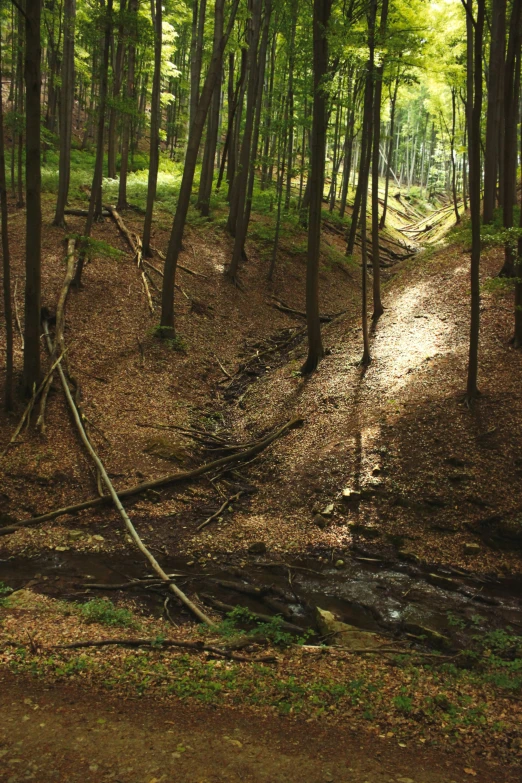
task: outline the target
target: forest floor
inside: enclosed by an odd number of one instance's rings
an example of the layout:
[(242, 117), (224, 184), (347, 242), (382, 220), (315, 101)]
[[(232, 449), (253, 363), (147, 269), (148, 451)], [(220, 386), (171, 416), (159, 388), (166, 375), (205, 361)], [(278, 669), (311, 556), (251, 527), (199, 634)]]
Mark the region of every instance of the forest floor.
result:
[[(250, 464), (210, 482), (204, 479), (139, 496), (126, 506), (146, 544), (192, 595), (212, 591), (230, 604), (241, 599), (211, 581), (236, 577), (247, 583), (293, 591), (295, 623), (310, 625), (316, 604), (392, 643), (424, 644), (424, 661), (388, 655), (316, 654), (303, 648), (276, 649), (276, 666), (221, 661), (164, 650), (137, 653), (114, 647), (85, 652), (49, 650), (55, 644), (131, 633), (83, 621), (78, 602), (99, 594), (85, 584), (103, 581), (116, 605), (133, 610), (142, 637), (198, 638), (186, 612), (170, 604), (175, 630), (161, 616), (164, 596), (113, 591), (110, 584), (147, 573), (110, 508), (59, 517), (0, 538), (0, 580), (12, 588), (31, 590), (29, 602), (1, 607), (2, 707), (12, 709), (13, 722), (0, 750), (0, 779), (81, 780), (343, 780), (486, 781), (515, 781), (522, 756), (522, 715), (513, 638), (522, 632), (521, 578), (522, 356), (511, 347), (512, 294), (493, 281), (501, 262), (498, 249), (484, 254), (480, 378), (481, 396), (470, 411), (463, 403), (468, 337), (469, 254), (458, 243), (432, 248), (385, 271), (384, 314), (372, 330), (372, 364), (361, 368), (358, 265), (340, 262), (343, 246), (336, 232), (327, 232), (320, 276), (322, 314), (341, 315), (323, 326), (326, 357), (311, 379), (298, 376), (306, 347), (302, 318), (275, 309), (273, 296), (293, 309), (304, 308), (304, 236), (287, 238), (272, 284), (266, 282), (267, 259), (262, 243), (250, 245), (238, 290), (222, 275), (232, 244), (218, 224), (189, 226), (181, 262), (199, 275), (179, 271), (176, 298), (178, 340), (173, 345), (154, 336), (158, 313), (150, 314), (140, 275), (112, 221), (96, 225), (95, 238), (122, 251), (118, 257), (101, 247), (85, 271), (83, 289), (71, 292), (67, 307), (68, 366), (79, 387), (91, 438), (118, 488), (210, 461), (212, 452), (169, 427), (195, 427), (244, 444), (260, 437), (298, 415), (304, 420)], [(56, 380), (48, 405), (44, 436), (29, 428), (2, 459), (2, 525), (96, 496), (96, 478), (77, 438)], [(64, 231), (46, 225), (44, 240), (43, 303), (53, 312), (64, 273)], [(11, 757), (18, 741), (30, 748), (23, 760), (37, 764), (35, 738), (17, 718), (37, 705), (51, 713), (42, 771), (20, 770)], [(80, 720), (92, 728), (98, 719), (106, 721), (127, 757), (140, 742), (139, 762), (131, 772), (115, 771), (113, 752), (93, 731), (79, 764), (74, 736)], [(173, 714), (176, 737), (155, 737), (161, 752), (181, 765), (179, 774), (158, 762), (157, 748), (142, 751), (161, 715)], [(11, 214), (15, 277), (23, 278), (23, 213)], [(496, 665), (460, 670), (454, 657), (475, 644), (474, 654)], [(6, 447), (23, 410), (0, 415), (0, 449)], [(169, 217), (159, 214), (153, 243), (164, 252), (168, 239)], [(196, 527), (238, 491), (242, 497), (200, 533)], [(430, 647), (441, 647), (449, 660), (441, 669), (431, 665)], [(130, 210), (123, 218), (138, 233), (142, 218)], [(82, 694), (82, 716), (66, 706)], [(70, 219), (69, 233), (81, 233), (83, 220)], [(238, 727), (241, 746), (220, 736), (229, 736)], [(126, 697), (113, 703), (100, 688)], [(171, 751), (173, 742), (196, 751)], [(53, 203), (47, 202), (45, 216), (50, 223)], [(142, 697), (137, 725), (135, 695)], [(284, 732), (279, 749), (272, 739)]]

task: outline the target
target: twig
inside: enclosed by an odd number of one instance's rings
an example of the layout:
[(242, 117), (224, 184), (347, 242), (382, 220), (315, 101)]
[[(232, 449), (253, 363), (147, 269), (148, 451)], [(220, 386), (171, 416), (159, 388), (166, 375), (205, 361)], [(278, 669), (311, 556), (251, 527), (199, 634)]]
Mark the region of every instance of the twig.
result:
[(209, 517), (195, 529), (199, 532), (208, 525), (221, 514), (224, 510), (241, 496), (245, 492), (241, 491), (227, 499), (225, 501), (216, 512)]
[(228, 372), (221, 362), (217, 356), (215, 356), (216, 361), (218, 364), (223, 373), (230, 379), (232, 379), (232, 375)]
[[(209, 279), (207, 275), (197, 272), (191, 269), (186, 267), (178, 262), (177, 267), (183, 271), (191, 275), (205, 279)], [(151, 250), (157, 254), (163, 261), (167, 257), (159, 250), (151, 246)]]
[[(242, 452), (231, 454), (188, 471), (180, 472), (164, 476), (120, 491), (117, 496), (123, 498), (139, 494), (149, 489), (170, 484), (197, 478), (202, 475), (227, 465), (247, 460), (261, 452), (277, 439), (290, 430), (302, 425), (303, 419), (296, 417), (291, 420), (267, 437), (259, 441), (253, 446)], [(73, 513), (89, 508), (99, 507), (110, 502), (110, 497), (93, 499), (51, 511), (40, 516), (25, 520), (10, 526), (0, 528), (0, 536), (13, 532), (21, 527), (40, 523), (66, 514)]]

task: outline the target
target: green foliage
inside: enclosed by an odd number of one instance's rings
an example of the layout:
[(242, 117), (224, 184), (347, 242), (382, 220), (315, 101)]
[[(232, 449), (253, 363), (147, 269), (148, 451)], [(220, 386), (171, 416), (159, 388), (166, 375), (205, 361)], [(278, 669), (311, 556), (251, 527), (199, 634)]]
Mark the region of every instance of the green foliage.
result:
[[(309, 631), (298, 637), (284, 629), (284, 621), (279, 615), (266, 622), (261, 621), (246, 608), (238, 606), (226, 615), (225, 619), (218, 625), (217, 633), (227, 639), (246, 636), (254, 641), (263, 638), (280, 647), (287, 647), (295, 643), (303, 643), (314, 633)], [(250, 629), (245, 632), (245, 626), (255, 626)]]
[(0, 581), (0, 607), (4, 605), (5, 605), (6, 599), (9, 594), (13, 592), (13, 588), (7, 586), (4, 582)]
[(109, 626), (136, 627), (136, 622), (131, 611), (123, 608), (117, 608), (108, 598), (100, 598), (91, 600), (79, 607), (79, 614), (86, 623), (97, 623)]

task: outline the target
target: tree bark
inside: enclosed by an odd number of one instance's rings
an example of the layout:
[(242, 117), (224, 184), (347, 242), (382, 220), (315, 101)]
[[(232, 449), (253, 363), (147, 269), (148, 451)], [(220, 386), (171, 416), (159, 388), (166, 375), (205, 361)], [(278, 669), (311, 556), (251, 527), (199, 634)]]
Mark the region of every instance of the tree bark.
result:
[(127, 199), (127, 186), (128, 166), (131, 126), (131, 107), (135, 109), (135, 62), (138, 10), (139, 0), (129, 0), (129, 6), (128, 11), (132, 21), (132, 28), (128, 45), (127, 62), (127, 74), (125, 92), (126, 103), (123, 122), (121, 156), (117, 210), (123, 210), (128, 206)]
[[(152, 93), (151, 112), (150, 148), (147, 199), (142, 241), (142, 251), (145, 256), (151, 256), (150, 242), (154, 203), (156, 194), (159, 160), (159, 149), (161, 72), (162, 42), (162, 0), (156, 0), (153, 22), (154, 26), (154, 69)], [(151, 7), (154, 8), (154, 0), (151, 0)]]
[(74, 99), (74, 87), (75, 79), (74, 56), (75, 27), (76, 13), (76, 0), (65, 0), (64, 11), (64, 44), (62, 64), (62, 76), (60, 114), (60, 143), (59, 182), (56, 209), (53, 224), (65, 228), (64, 210), (67, 204), (70, 178), (70, 165)]
[(484, 164), (484, 180), (483, 221), (485, 225), (492, 222), (496, 204), (497, 186), (500, 146), (499, 141), (502, 130), (502, 111), (503, 95), (502, 87), (503, 81), (502, 74), (504, 66), (506, 26), (506, 0), (492, 0), (492, 19), (490, 51), (486, 124), (486, 134)]
[[(2, 90), (0, 90), (0, 201), (1, 223), (2, 262), (3, 270), (3, 291), (6, 343), (5, 353), (6, 358), (4, 406), (7, 411), (11, 410), (13, 406), (13, 322), (12, 309), (10, 253), (8, 231), (8, 215), (7, 192), (5, 163), (4, 126), (3, 101)], [(0, 49), (0, 84), (3, 74), (2, 61)]]
[(314, 0), (313, 11), (313, 53), (314, 89), (311, 148), (310, 199), (308, 223), (308, 246), (306, 288), (306, 304), (308, 347), (308, 356), (301, 370), (302, 374), (308, 374), (314, 371), (324, 354), (321, 335), (319, 312), (319, 264), (321, 233), (321, 214), (324, 185), (327, 119), (326, 104), (327, 96), (324, 81), (328, 71), (328, 30), (331, 12), (331, 0)]

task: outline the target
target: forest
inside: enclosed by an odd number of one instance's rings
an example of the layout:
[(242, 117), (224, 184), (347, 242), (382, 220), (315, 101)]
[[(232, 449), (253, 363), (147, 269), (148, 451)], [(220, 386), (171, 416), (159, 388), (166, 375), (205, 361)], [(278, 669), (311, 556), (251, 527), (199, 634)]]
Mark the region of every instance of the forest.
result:
[(0, 0), (0, 224), (1, 230), (0, 381), (0, 781), (160, 783), (288, 782), (421, 783), (516, 783), (522, 768), (522, 0), (73, 0)]

